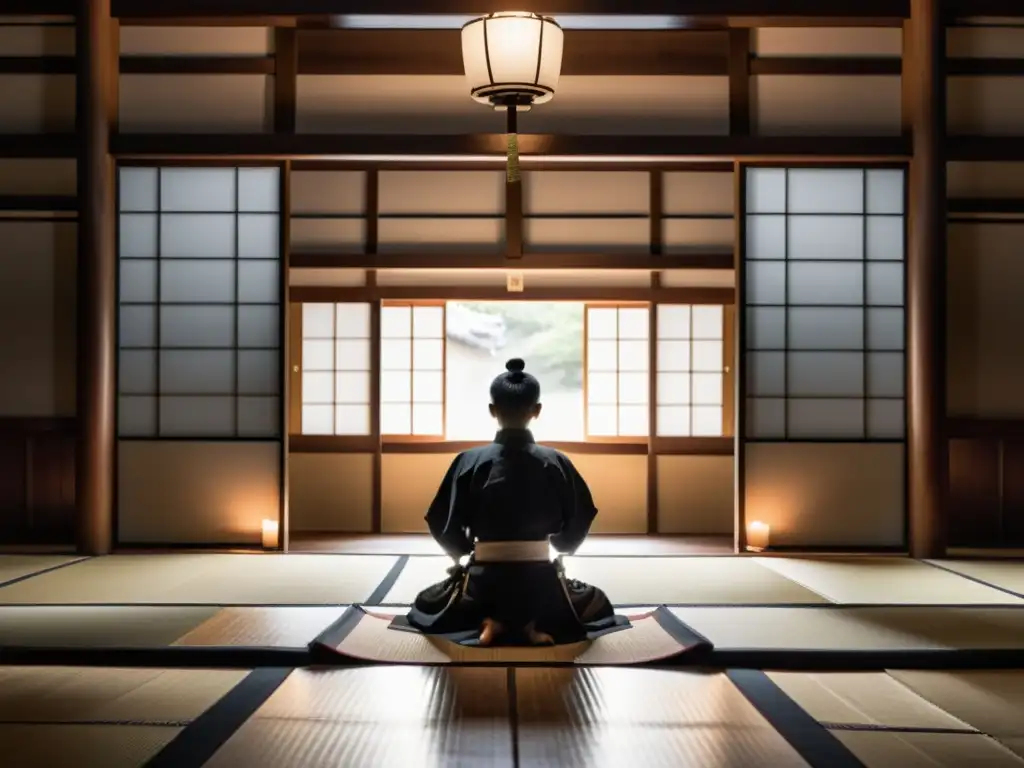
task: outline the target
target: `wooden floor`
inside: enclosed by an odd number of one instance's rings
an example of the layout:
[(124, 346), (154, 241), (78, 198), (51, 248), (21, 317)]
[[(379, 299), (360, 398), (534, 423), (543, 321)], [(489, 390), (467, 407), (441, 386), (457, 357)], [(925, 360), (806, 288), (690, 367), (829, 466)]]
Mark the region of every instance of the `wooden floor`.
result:
[[(725, 555), (733, 553), (733, 540), (731, 536), (629, 536), (595, 535), (586, 539), (577, 556), (646, 556), (697, 555)], [(429, 555), (443, 554), (436, 543), (429, 535), (347, 535), (316, 533), (293, 533), (290, 537), (289, 550), (296, 553)]]

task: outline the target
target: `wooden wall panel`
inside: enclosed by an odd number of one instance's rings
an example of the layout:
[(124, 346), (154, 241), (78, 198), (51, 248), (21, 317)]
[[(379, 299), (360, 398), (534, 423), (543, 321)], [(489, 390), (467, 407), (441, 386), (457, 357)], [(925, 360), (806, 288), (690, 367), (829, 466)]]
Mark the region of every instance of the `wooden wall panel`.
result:
[[(521, 117), (519, 127), (523, 133), (690, 135), (725, 135), (728, 131), (728, 82), (726, 77), (669, 76), (665, 77), (563, 76), (555, 100)], [(462, 134), (502, 132), (505, 118), (469, 100), (463, 76), (333, 76), (301, 75), (298, 79), (298, 133)]]
[(1018, 223), (954, 223), (949, 226), (949, 311), (947, 336), (948, 354), (948, 412), (955, 416), (995, 419), (1019, 418), (1024, 415), (1024, 336), (1019, 332), (1024, 325), (1024, 305), (1021, 288), (1024, 283), (1024, 260), (1020, 257), (1024, 242), (1024, 226)]
[(1001, 478), (1003, 494), (1003, 540), (1006, 546), (1024, 546), (1024, 440), (1019, 437), (1003, 442)]
[(949, 539), (953, 546), (981, 546), (998, 542), (1001, 538), (1000, 446), (999, 440), (992, 439), (950, 439), (949, 450)]
[(256, 56), (269, 54), (272, 49), (272, 30), (260, 27), (231, 26), (227, 27), (165, 26), (121, 26), (120, 33), (120, 53), (124, 56)]
[(22, 23), (0, 25), (0, 57), (11, 57), (72, 56), (75, 50), (75, 28), (70, 25), (36, 25)]
[(950, 546), (989, 548), (1024, 548), (1024, 421), (1017, 419), (988, 419), (955, 417), (950, 419)]
[(746, 481), (744, 502), (747, 522), (760, 521), (770, 524), (773, 546), (905, 547), (905, 524), (904, 445), (896, 443), (836, 443), (779, 443), (751, 442), (745, 446)]
[(75, 131), (75, 79), (72, 75), (8, 74), (0, 74), (0, 93), (3, 99), (3, 105), (0, 109), (0, 133), (13, 133), (22, 134), (71, 132)]
[(73, 419), (0, 418), (0, 545), (40, 544), (69, 545), (74, 541), (75, 517), (75, 439)]
[(897, 135), (901, 134), (901, 79), (897, 76), (765, 75), (752, 78), (752, 93), (756, 130), (760, 135), (832, 136)]
[(163, 441), (121, 440), (118, 447), (117, 541), (121, 544), (145, 544), (152, 545), (181, 544), (260, 545), (262, 519), (279, 520), (281, 485), (281, 445), (277, 442), (249, 441)]
[(776, 27), (753, 30), (753, 49), (756, 55), (763, 57), (830, 57), (835, 58), (881, 56), (900, 56), (902, 51), (902, 36), (899, 28), (844, 27), (840, 28), (802, 27)]
[(75, 342), (76, 226), (73, 222), (35, 221), (6, 221), (0, 220), (0, 373), (0, 416), (27, 417), (72, 416), (75, 411)]
[(951, 77), (948, 81), (948, 130), (952, 135), (965, 135), (1015, 136), (1024, 133), (1024, 77)]
[(0, 158), (0, 195), (61, 195), (72, 196), (76, 194), (76, 180), (77, 172), (76, 161), (72, 159)]
[(270, 77), (257, 75), (121, 75), (119, 84), (120, 130), (127, 133), (260, 133), (268, 131), (271, 125)]

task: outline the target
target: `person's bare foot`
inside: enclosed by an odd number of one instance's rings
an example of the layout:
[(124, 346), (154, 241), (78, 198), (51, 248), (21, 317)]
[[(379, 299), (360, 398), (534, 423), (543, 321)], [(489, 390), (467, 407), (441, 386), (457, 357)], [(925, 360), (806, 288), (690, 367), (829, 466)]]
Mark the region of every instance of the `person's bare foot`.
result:
[(503, 630), (502, 625), (492, 619), (486, 618), (482, 623), (479, 641), (480, 646), (488, 646), (492, 644), (497, 637)]
[(554, 639), (550, 634), (537, 631), (535, 624), (532, 622), (526, 626), (526, 633), (529, 640), (532, 645), (554, 645)]

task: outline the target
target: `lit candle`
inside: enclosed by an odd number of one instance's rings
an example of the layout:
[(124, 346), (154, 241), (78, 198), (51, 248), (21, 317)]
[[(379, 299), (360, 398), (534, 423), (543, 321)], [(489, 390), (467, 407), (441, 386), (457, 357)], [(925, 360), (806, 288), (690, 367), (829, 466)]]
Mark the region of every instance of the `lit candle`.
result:
[(747, 531), (747, 550), (760, 552), (768, 549), (769, 545), (770, 528), (768, 524), (758, 521), (753, 521), (748, 524)]
[(279, 545), (279, 523), (277, 520), (265, 519), (262, 522), (262, 545), (264, 549), (276, 549)]

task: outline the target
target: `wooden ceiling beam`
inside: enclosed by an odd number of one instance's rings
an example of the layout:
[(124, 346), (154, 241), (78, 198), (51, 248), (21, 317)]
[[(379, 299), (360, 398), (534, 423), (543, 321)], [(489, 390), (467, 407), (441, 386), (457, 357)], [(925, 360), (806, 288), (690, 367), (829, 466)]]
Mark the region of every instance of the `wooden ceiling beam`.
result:
[[(299, 74), (346, 75), (464, 75), (459, 30), (298, 29)], [(575, 30), (568, 32), (562, 67), (562, 75), (725, 75), (727, 71), (729, 31), (724, 29), (711, 31), (653, 30)]]
[(511, 264), (500, 252), (473, 254), (429, 253), (354, 254), (313, 252), (308, 253), (296, 252), (291, 253), (290, 268), (333, 269), (493, 269), (540, 270), (594, 269), (654, 271), (668, 269), (732, 270), (734, 266), (734, 254), (730, 251), (656, 255), (639, 253), (524, 253)]
[[(119, 134), (112, 138), (112, 153), (123, 158), (163, 157), (176, 158), (215, 156), (238, 158), (313, 159), (322, 158), (357, 159), (369, 157), (404, 159), (458, 158), (468, 156), (466, 162), (503, 162), (507, 142), (504, 134), (427, 135), (385, 134)], [(672, 160), (705, 159), (842, 160), (898, 160), (909, 156), (911, 145), (909, 137), (674, 136), (623, 136), (523, 134), (519, 137), (520, 151), (528, 167), (530, 156), (587, 159), (629, 158), (646, 160), (656, 164), (670, 164)]]
[[(475, 15), (508, 9), (505, 0), (436, 0), (428, 4), (420, 0), (112, 0), (112, 13), (119, 18), (207, 17), (341, 15)], [(683, 19), (712, 16), (854, 18), (906, 18), (909, 14), (909, 0), (773, 0), (769, 10), (763, 0), (545, 0), (533, 8), (538, 12), (554, 15), (574, 14), (640, 16), (645, 15), (679, 17)], [(14, 0), (24, 5), (34, 0)]]

